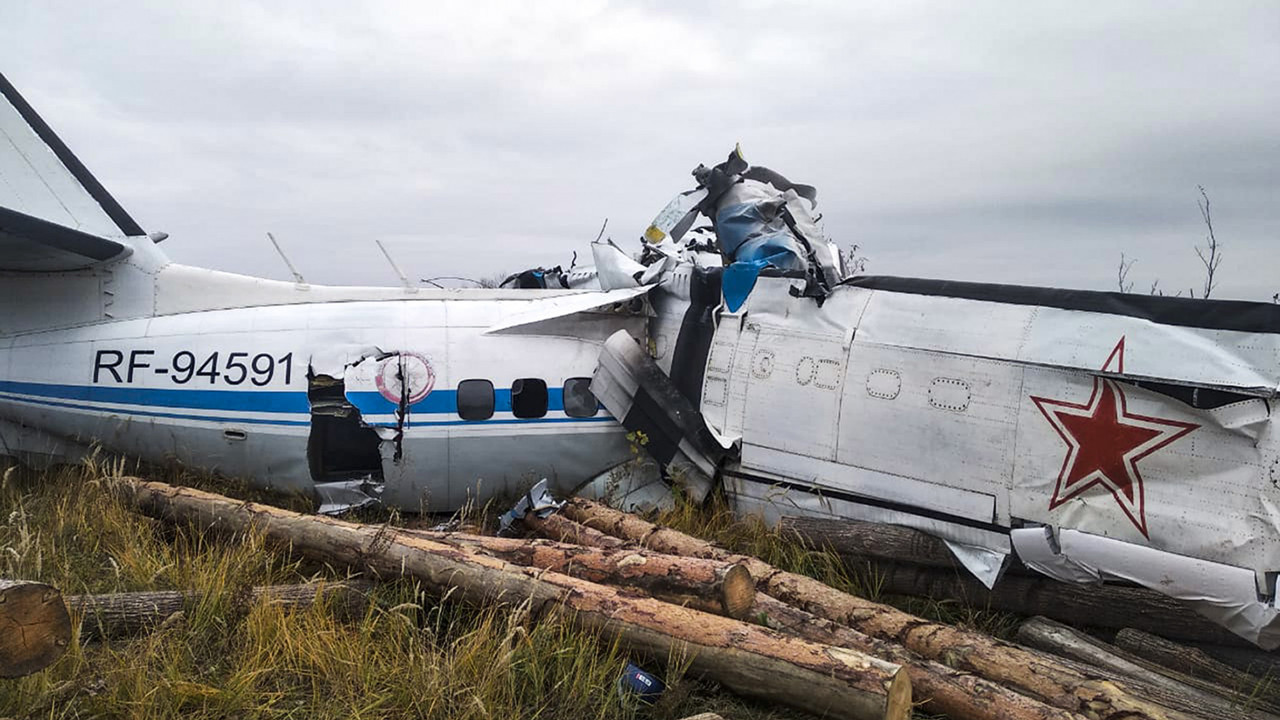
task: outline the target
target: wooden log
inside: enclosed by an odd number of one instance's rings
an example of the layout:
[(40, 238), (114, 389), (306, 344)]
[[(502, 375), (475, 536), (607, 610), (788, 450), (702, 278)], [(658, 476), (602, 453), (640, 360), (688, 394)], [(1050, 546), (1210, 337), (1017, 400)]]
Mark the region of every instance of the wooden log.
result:
[(1246, 696), (1259, 701), (1261, 706), (1273, 713), (1280, 713), (1280, 686), (1273, 682), (1263, 682), (1249, 674), (1227, 664), (1217, 661), (1202, 650), (1177, 643), (1136, 629), (1126, 628), (1116, 634), (1114, 645), (1118, 648), (1174, 672), (1218, 685), (1234, 694)]
[[(151, 630), (200, 599), (200, 594), (175, 591), (154, 591), (70, 596), (66, 598), (67, 606), (80, 617), (81, 639), (117, 637)], [(336, 581), (251, 588), (249, 596), (251, 602), (269, 602), (290, 609), (304, 609), (323, 599), (331, 604), (337, 617), (357, 618), (365, 612), (369, 583), (361, 581)]]
[(708, 559), (683, 557), (630, 548), (603, 549), (546, 540), (528, 540), (457, 533), (419, 530), (398, 531), (466, 549), (473, 549), (518, 565), (536, 567), (570, 575), (593, 582), (624, 586), (664, 597), (696, 596), (715, 599), (722, 614), (741, 620), (750, 611), (756, 592), (755, 583), (745, 565)]
[(527, 605), (533, 614), (558, 613), (583, 628), (620, 639), (627, 647), (659, 657), (689, 652), (691, 669), (740, 694), (770, 700), (819, 715), (905, 720), (911, 714), (911, 682), (900, 666), (859, 652), (814, 643), (746, 623), (643, 597), (627, 596), (622, 591), (555, 572), (513, 565), (497, 558), (409, 534), (225, 498), (205, 492), (125, 478), (115, 482), (119, 495), (147, 514), (166, 520), (235, 533), (255, 532), (302, 555), (334, 564), (360, 568), (382, 577), (412, 576), (436, 592), (474, 603), (500, 602)]
[[(762, 625), (816, 642), (863, 651), (902, 665), (908, 672), (917, 704), (928, 713), (944, 715), (952, 720), (1083, 720), (1084, 716), (1048, 705), (972, 674), (920, 658), (899, 644), (869, 637), (849, 627), (832, 622), (763, 594), (758, 594), (750, 616)], [(714, 612), (714, 604), (694, 599), (690, 605)]]
[(522, 521), (527, 527), (539, 535), (562, 542), (606, 549), (634, 547), (632, 543), (594, 529), (572, 520), (562, 514), (556, 513), (542, 519), (533, 514), (527, 515)]
[(1255, 677), (1280, 680), (1280, 653), (1273, 651), (1265, 651), (1258, 648), (1246, 648), (1209, 644), (1195, 643), (1194, 647), (1221, 662), (1246, 672)]
[(1062, 583), (1045, 577), (1005, 576), (991, 591), (965, 571), (931, 569), (906, 564), (876, 563), (873, 568), (882, 594), (961, 600), (967, 604), (1029, 616), (1045, 616), (1071, 625), (1110, 629), (1134, 627), (1177, 639), (1224, 644), (1243, 644), (1248, 642), (1198, 614), (1188, 606), (1163, 594), (1143, 588), (1113, 585), (1095, 586)]
[(1222, 693), (1215, 692), (1210, 685), (1182, 675), (1161, 673), (1126, 652), (1060, 623), (1040, 616), (1026, 621), (1020, 626), (1017, 635), (1018, 641), (1036, 648), (1075, 660), (1102, 671), (1114, 680), (1125, 681), (1141, 686), (1145, 692), (1167, 705), (1195, 715), (1216, 720), (1236, 720), (1251, 718), (1271, 720), (1275, 716), (1251, 707), (1248, 699), (1222, 689)]
[(49, 666), (65, 652), (71, 641), (72, 629), (70, 617), (57, 589), (42, 583), (0, 579), (0, 678), (14, 678), (32, 674)]
[(785, 533), (794, 535), (811, 547), (831, 550), (843, 556), (868, 560), (911, 563), (920, 566), (950, 569), (962, 567), (941, 539), (913, 528), (888, 524), (838, 519), (795, 516), (786, 516), (780, 520), (780, 529)]
[(1165, 707), (1133, 693), (1124, 686), (1068, 667), (1054, 657), (996, 640), (990, 636), (930, 621), (895, 608), (844, 593), (809, 577), (783, 571), (755, 558), (733, 554), (708, 542), (670, 528), (659, 527), (640, 518), (591, 501), (575, 498), (565, 504), (564, 513), (571, 519), (597, 530), (661, 552), (745, 563), (761, 591), (787, 603), (880, 640), (899, 643), (923, 658), (974, 674), (1053, 706), (1090, 717), (1122, 717), (1129, 720), (1191, 717), (1185, 713)]

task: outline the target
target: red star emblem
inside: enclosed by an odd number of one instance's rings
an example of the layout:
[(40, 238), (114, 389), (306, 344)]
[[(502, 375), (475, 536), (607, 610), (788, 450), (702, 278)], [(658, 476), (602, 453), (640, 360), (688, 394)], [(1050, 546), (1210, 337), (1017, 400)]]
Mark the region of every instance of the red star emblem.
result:
[[(1068, 447), (1049, 507), (1050, 511), (1095, 486), (1102, 486), (1112, 495), (1124, 513), (1144, 536), (1149, 537), (1145, 517), (1143, 480), (1138, 466), (1139, 461), (1196, 429), (1198, 424), (1129, 413), (1122, 383), (1095, 376), (1092, 394), (1087, 403), (1079, 404), (1031, 396), (1033, 401)], [(1124, 340), (1122, 336), (1101, 370), (1124, 372)]]

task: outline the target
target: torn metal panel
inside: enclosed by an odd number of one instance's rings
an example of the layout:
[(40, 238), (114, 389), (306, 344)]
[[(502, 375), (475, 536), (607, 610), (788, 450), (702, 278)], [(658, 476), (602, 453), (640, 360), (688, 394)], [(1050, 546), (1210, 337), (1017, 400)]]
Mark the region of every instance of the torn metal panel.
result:
[[(676, 197), (655, 219), (645, 236), (661, 252), (678, 242), (700, 214), (709, 219), (715, 232), (711, 245), (722, 254), (724, 266), (723, 295), (727, 309), (735, 313), (747, 299), (761, 273), (792, 276), (801, 281), (796, 293), (822, 301), (844, 277), (838, 252), (822, 233), (815, 213), (816, 191), (810, 186), (794, 183), (768, 168), (748, 166), (738, 147), (723, 162), (713, 167), (700, 166), (693, 171), (698, 187)], [(670, 235), (672, 242), (663, 242)]]
[(500, 524), (499, 535), (510, 535), (513, 525), (530, 514), (540, 518), (544, 518), (559, 510), (565, 502), (555, 500), (549, 492), (547, 479), (543, 478), (536, 483), (518, 500), (514, 506), (499, 518)]
[(607, 471), (574, 492), (575, 496), (598, 501), (627, 512), (646, 512), (671, 509), (675, 504), (671, 486), (664, 479), (657, 463), (648, 458), (629, 461)]
[(957, 542), (943, 538), (943, 541), (956, 559), (976, 578), (988, 589), (992, 589), (1007, 567), (1010, 554), (1006, 551), (994, 550), (980, 546)]
[(1051, 529), (1047, 525), (1027, 528), (1019, 528), (1011, 530), (1010, 537), (1019, 560), (1028, 567), (1059, 581), (1080, 584), (1093, 584), (1102, 582), (1101, 574), (1096, 569), (1082, 564), (1063, 554)]
[(611, 241), (597, 241), (590, 244), (601, 289), (608, 291), (642, 286), (641, 278), (646, 274), (647, 268), (627, 255)]
[(381, 493), (381, 484), (368, 479), (352, 480), (316, 483), (315, 490), (318, 501), (317, 513), (328, 515), (338, 515), (352, 510), (377, 504)]
[(1261, 600), (1257, 578), (1251, 570), (1174, 554), (1143, 546), (1063, 528), (1056, 534), (1060, 560), (1053, 560), (1044, 550), (1052, 548), (1048, 543), (1023, 542), (1018, 548), (1027, 547), (1032, 559), (1052, 577), (1066, 579), (1073, 576), (1089, 581), (1090, 576), (1128, 581), (1186, 602), (1198, 612), (1244, 638), (1268, 650), (1280, 647), (1280, 614), (1272, 601)]
[(643, 435), (644, 449), (662, 465), (676, 468), (685, 467), (684, 478), (698, 501), (710, 490), (710, 481), (725, 450), (708, 431), (701, 416), (657, 365), (629, 335), (620, 330), (607, 341), (591, 385), (592, 391), (626, 428)]

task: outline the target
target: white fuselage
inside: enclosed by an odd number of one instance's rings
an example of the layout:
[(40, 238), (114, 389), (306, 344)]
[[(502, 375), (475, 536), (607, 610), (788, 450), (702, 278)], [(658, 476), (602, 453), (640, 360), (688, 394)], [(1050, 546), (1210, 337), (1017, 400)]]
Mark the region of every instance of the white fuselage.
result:
[[(251, 480), (271, 489), (306, 492), (317, 482), (369, 476), (385, 481), (383, 501), (410, 510), (447, 511), (506, 492), (525, 489), (531, 480), (547, 477), (565, 493), (630, 458), (625, 432), (603, 408), (564, 408), (565, 380), (591, 378), (602, 338), (642, 319), (623, 313), (579, 313), (574, 336), (560, 334), (554, 320), (491, 334), (486, 330), (542, 301), (573, 294), (542, 291), (421, 291), (306, 287), (170, 265), (158, 273), (150, 316), (0, 334), (0, 421), (8, 422), (8, 437), (26, 438), (24, 453), (66, 454), (58, 446), (91, 442), (153, 462), (175, 461)], [(468, 379), (492, 384), (492, 408), (466, 420), (459, 414), (457, 387)], [(526, 407), (512, 407), (512, 386), (536, 389), (541, 380), (547, 392), (524, 398)], [(472, 382), (469, 391), (482, 405), (485, 383)], [(407, 392), (398, 377), (412, 370)], [(26, 317), (39, 319), (38, 300)]]

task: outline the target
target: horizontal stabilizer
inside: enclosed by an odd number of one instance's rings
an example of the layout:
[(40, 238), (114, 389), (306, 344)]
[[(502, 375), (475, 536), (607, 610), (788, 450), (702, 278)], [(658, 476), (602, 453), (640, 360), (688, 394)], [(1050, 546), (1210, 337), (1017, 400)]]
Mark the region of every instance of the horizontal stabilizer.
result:
[(99, 237), (0, 207), (0, 270), (31, 272), (47, 272), (79, 269), (128, 255), (131, 251), (129, 247), (119, 242)]
[(125, 256), (130, 248), (123, 238), (145, 236), (145, 232), (123, 209), (2, 75), (0, 75), (0, 270), (41, 272), (73, 270)]

